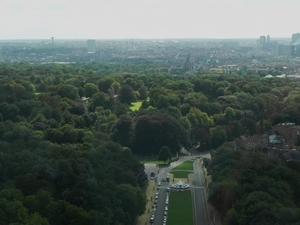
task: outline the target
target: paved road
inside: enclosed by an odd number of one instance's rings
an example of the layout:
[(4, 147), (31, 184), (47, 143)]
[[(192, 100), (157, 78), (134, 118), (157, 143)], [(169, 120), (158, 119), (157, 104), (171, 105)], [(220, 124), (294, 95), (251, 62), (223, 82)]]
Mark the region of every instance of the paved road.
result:
[(162, 182), (162, 178), (164, 178), (165, 179), (173, 167), (171, 166), (169, 166), (162, 168), (159, 169), (155, 164), (145, 164), (145, 171), (148, 176), (150, 176), (150, 174), (152, 171), (156, 173), (157, 181), (157, 182), (161, 182), (161, 185), (157, 188), (159, 188), (159, 195), (156, 212), (155, 215), (154, 225), (159, 225), (163, 224), (164, 213), (166, 194), (166, 190), (169, 185), (169, 183), (167, 182)]
[[(204, 192), (203, 177), (198, 165), (199, 161), (200, 160), (196, 160), (194, 164), (194, 172), (192, 185), (196, 188), (192, 190), (192, 198), (194, 214), (194, 225), (210, 225), (208, 216), (207, 211), (207, 207)], [(154, 223), (154, 225), (159, 225), (163, 224), (163, 216), (165, 204), (166, 194), (166, 188), (170, 185), (166, 182), (161, 182), (162, 178), (165, 178), (172, 169), (183, 162), (192, 158), (196, 156), (189, 156), (180, 158), (178, 161), (174, 162), (169, 166), (160, 169), (154, 164), (145, 164), (145, 171), (148, 176), (150, 176), (150, 174), (153, 170), (155, 172), (157, 177), (157, 181), (162, 183), (160, 187), (159, 186), (160, 191)], [(202, 153), (201, 156), (204, 157), (210, 157), (209, 153), (205, 154)]]
[(199, 168), (199, 160), (194, 161), (194, 173), (193, 177), (192, 184), (195, 187), (192, 191), (193, 212), (194, 216), (194, 225), (210, 225), (210, 223), (207, 212), (207, 205), (205, 196), (204, 189), (203, 175)]

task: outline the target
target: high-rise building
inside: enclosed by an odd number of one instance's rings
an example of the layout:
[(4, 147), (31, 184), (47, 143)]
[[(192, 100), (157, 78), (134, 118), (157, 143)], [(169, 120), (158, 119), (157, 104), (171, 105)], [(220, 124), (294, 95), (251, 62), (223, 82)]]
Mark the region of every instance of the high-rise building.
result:
[(292, 43), (296, 42), (299, 38), (300, 40), (300, 33), (298, 32), (299, 33), (292, 34)]
[(283, 45), (278, 45), (278, 55), (281, 56), (292, 56), (293, 52), (293, 46), (291, 45), (285, 45), (281, 44)]
[(88, 39), (87, 42), (87, 52), (90, 53), (95, 53), (96, 51), (95, 47), (96, 43), (95, 39)]
[(260, 40), (259, 38), (260, 42), (260, 45), (263, 45), (266, 41), (266, 37), (264, 36), (260, 36)]

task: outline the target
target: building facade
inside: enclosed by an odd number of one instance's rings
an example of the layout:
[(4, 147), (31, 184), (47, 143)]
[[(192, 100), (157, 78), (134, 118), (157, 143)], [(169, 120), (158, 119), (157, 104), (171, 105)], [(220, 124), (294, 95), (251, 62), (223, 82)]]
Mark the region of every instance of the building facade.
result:
[(293, 50), (293, 46), (291, 45), (278, 45), (278, 55), (281, 56), (292, 56)]
[(292, 43), (294, 43), (298, 40), (300, 39), (300, 33), (294, 33), (296, 34), (292, 34)]
[(260, 40), (259, 38), (260, 42), (259, 40), (260, 44), (260, 45), (264, 45), (266, 42), (266, 37), (264, 36), (260, 36)]
[(287, 143), (294, 144), (298, 141), (299, 137), (299, 126), (296, 126), (295, 123), (281, 123), (274, 126), (273, 127), (273, 131), (277, 134), (278, 134), (284, 138), (286, 144)]

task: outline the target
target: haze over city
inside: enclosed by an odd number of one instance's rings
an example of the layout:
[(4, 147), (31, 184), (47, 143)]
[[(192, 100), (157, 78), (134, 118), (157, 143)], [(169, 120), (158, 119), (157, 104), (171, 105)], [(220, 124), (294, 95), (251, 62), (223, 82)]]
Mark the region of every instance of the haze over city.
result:
[(58, 39), (85, 39), (89, 38), (100, 39), (145, 38), (257, 38), (261, 35), (270, 35), (274, 37), (290, 37), (292, 33), (298, 32), (300, 28), (298, 23), (300, 16), (298, 12), (300, 8), (300, 1), (292, 0), (264, 0), (260, 1), (254, 0), (172, 0), (102, 0), (98, 1), (92, 0), (82, 1), (60, 0), (1, 0), (0, 17), (0, 39), (48, 39), (53, 36)]

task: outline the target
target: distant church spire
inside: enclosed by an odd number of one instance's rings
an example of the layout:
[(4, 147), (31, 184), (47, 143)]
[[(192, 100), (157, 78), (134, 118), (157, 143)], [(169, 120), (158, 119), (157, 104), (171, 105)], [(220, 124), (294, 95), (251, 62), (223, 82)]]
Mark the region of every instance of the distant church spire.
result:
[(195, 66), (195, 64), (193, 56), (192, 56), (190, 52), (188, 55), (187, 53), (187, 57), (185, 62), (184, 63), (183, 68), (185, 72), (193, 70)]

